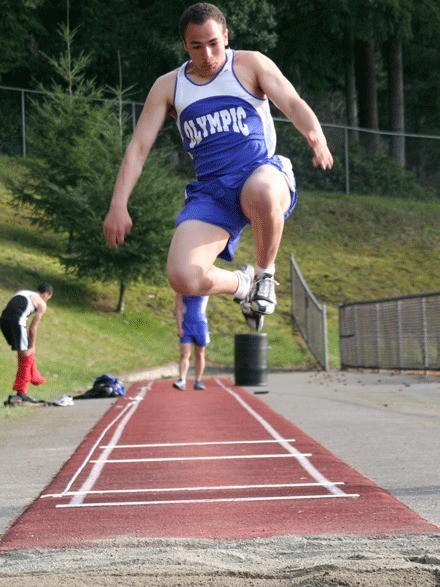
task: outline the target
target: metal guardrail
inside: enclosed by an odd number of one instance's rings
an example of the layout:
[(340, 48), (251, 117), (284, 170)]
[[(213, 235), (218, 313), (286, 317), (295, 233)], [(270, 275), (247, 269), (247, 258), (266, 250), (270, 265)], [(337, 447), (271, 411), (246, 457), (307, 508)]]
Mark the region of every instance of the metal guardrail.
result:
[(329, 368), (328, 341), (326, 311), (326, 306), (319, 303), (309, 288), (292, 254), (291, 259), (291, 313), (305, 342), (321, 367), (327, 371)]
[(364, 302), (342, 303), (339, 307), (339, 331), (341, 358), (341, 368), (368, 368), (406, 370), (440, 370), (440, 292)]

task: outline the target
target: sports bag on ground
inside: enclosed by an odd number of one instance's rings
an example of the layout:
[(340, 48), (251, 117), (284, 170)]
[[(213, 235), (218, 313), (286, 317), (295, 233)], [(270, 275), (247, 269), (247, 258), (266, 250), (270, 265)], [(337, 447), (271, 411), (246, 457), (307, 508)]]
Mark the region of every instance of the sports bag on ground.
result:
[(114, 397), (125, 396), (125, 387), (119, 379), (107, 374), (103, 374), (95, 379), (92, 389), (87, 390), (84, 394), (75, 397), (75, 399), (92, 399)]

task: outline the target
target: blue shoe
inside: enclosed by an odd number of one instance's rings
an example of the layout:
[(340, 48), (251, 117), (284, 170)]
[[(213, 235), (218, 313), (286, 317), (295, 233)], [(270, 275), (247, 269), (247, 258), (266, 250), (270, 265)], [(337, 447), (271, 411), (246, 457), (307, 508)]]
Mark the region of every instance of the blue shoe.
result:
[(199, 380), (196, 380), (194, 384), (194, 389), (197, 390), (203, 390), (205, 389), (205, 385)]

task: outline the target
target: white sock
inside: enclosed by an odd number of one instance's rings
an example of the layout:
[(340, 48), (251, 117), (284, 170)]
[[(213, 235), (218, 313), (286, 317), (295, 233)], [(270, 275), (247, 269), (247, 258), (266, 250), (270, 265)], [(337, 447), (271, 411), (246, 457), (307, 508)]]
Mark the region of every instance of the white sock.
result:
[(238, 287), (234, 295), (234, 298), (241, 300), (245, 299), (248, 293), (250, 288), (250, 284), (249, 277), (241, 271), (234, 271), (238, 278)]
[(266, 268), (262, 268), (257, 265), (255, 268), (255, 273), (256, 279), (257, 279), (261, 278), (264, 273), (269, 274), (274, 277), (275, 271), (275, 266), (274, 264)]

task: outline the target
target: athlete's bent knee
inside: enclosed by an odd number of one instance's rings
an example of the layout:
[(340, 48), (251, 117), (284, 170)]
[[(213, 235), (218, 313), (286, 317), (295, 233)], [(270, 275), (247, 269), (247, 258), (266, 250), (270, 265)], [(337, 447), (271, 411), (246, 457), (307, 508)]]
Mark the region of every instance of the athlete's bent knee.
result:
[(203, 275), (202, 270), (193, 268), (192, 270), (188, 271), (178, 269), (168, 270), (168, 279), (170, 284), (174, 291), (183, 295), (194, 296), (205, 295), (207, 288), (206, 280)]

